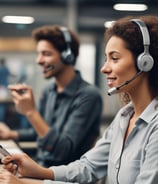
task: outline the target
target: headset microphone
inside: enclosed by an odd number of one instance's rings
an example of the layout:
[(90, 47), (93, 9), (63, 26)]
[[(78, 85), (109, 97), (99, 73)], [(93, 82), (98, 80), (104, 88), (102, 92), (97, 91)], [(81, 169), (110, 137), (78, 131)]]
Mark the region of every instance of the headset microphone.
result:
[(55, 69), (61, 65), (62, 64), (60, 60), (59, 62), (57, 62), (51, 65), (48, 65), (45, 70), (47, 72), (48, 72)]
[(49, 65), (46, 69), (45, 71), (47, 72), (55, 69), (55, 66), (53, 65)]
[(109, 89), (107, 94), (110, 96), (114, 94), (123, 87), (127, 85), (138, 77), (143, 71), (140, 71), (136, 73), (137, 74), (133, 76), (135, 77), (133, 77), (129, 80), (128, 80), (121, 85), (117, 86), (118, 87), (114, 87), (110, 89)]

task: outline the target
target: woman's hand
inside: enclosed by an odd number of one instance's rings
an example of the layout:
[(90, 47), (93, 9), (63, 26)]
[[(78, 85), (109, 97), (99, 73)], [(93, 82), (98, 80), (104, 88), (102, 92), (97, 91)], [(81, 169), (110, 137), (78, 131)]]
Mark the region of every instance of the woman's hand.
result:
[[(28, 177), (36, 178), (41, 179), (54, 179), (54, 175), (52, 170), (43, 167), (38, 164), (27, 155), (25, 154), (14, 154), (7, 156), (2, 159), (2, 163), (4, 164), (4, 168), (13, 173), (14, 174), (18, 164), (18, 172), (21, 176)], [(17, 165), (13, 164), (16, 163)]]
[(21, 181), (20, 180), (20, 179), (15, 176), (11, 173), (6, 170), (2, 170), (0, 173), (0, 184), (12, 184), (10, 183), (15, 184), (25, 184)]

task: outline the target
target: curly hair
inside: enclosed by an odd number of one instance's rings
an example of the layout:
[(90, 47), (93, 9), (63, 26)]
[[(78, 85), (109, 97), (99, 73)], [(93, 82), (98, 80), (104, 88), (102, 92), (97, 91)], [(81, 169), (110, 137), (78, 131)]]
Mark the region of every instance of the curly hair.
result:
[[(120, 19), (113, 23), (113, 25), (105, 31), (105, 36), (104, 34), (105, 39), (105, 43), (107, 43), (109, 39), (113, 36), (115, 36), (119, 37), (125, 41), (126, 47), (128, 49), (132, 52), (135, 59), (137, 62), (137, 58), (144, 50), (143, 39), (142, 34), (139, 27), (130, 20), (133, 19), (139, 19), (143, 21), (146, 25), (147, 26), (150, 37), (150, 42), (149, 51), (154, 60), (154, 64), (153, 68), (149, 71), (149, 82), (152, 92), (157, 95), (158, 93), (158, 80), (156, 80), (156, 79), (158, 75), (158, 17), (156, 16), (148, 15), (144, 15), (146, 16), (141, 16), (137, 17), (133, 16), (128, 16)], [(129, 101), (127, 98), (127, 93), (123, 96), (125, 97), (125, 101)]]

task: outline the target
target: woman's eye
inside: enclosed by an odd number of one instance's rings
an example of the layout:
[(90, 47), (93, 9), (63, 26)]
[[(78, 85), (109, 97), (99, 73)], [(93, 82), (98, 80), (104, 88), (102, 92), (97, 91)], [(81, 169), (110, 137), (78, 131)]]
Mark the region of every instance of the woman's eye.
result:
[(119, 59), (115, 57), (113, 57), (112, 60), (116, 60), (115, 61)]

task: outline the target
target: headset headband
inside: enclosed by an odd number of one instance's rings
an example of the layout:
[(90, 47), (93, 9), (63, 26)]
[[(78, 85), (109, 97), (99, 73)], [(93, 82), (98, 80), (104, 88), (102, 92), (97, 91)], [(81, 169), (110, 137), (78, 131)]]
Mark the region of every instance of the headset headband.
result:
[(71, 37), (69, 32), (67, 28), (65, 27), (60, 27), (60, 31), (63, 33), (65, 41), (67, 42), (65, 43), (70, 43), (71, 41)]
[(144, 51), (140, 54), (139, 55), (137, 58), (137, 66), (138, 70), (142, 71), (147, 72), (151, 70), (154, 64), (154, 60), (152, 56), (151, 56), (149, 51), (150, 43), (150, 37), (148, 29), (146, 25), (142, 20), (138, 19), (132, 19), (131, 21), (136, 24), (137, 24), (141, 32), (143, 40)]
[(136, 23), (139, 27), (141, 31), (143, 39), (143, 45), (148, 46), (150, 45), (150, 41), (149, 34), (148, 30), (144, 22), (139, 19), (134, 19), (130, 20), (134, 23)]

